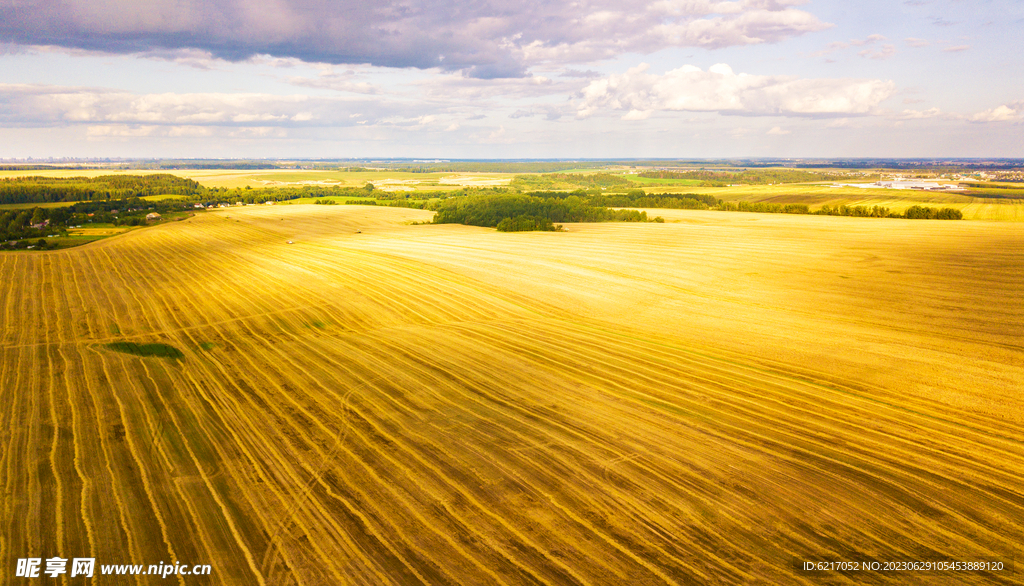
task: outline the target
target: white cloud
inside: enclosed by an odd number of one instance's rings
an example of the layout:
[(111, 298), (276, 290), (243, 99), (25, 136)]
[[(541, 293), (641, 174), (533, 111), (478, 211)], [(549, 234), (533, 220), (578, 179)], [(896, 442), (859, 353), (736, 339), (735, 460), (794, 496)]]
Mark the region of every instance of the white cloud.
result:
[(316, 97), (301, 95), (206, 93), (182, 93), (136, 94), (118, 90), (19, 84), (0, 84), (0, 127), (48, 127), (84, 124), (97, 128), (93, 132), (108, 132), (104, 128), (111, 125), (119, 125), (127, 132), (141, 132), (139, 128), (151, 126), (197, 127), (204, 126), (245, 127), (350, 126), (358, 123), (427, 125), (434, 121), (436, 115), (425, 111), (431, 109), (431, 105), (421, 103), (405, 104), (379, 99), (343, 97)]
[(904, 120), (913, 119), (920, 119), (933, 118), (941, 115), (940, 108), (934, 107), (927, 110), (919, 111), (920, 110), (907, 109), (903, 110), (899, 116), (899, 118)]
[(863, 50), (858, 53), (861, 57), (880, 60), (889, 58), (896, 54), (896, 49), (894, 44), (884, 44), (881, 48), (876, 50), (868, 49)]
[(815, 57), (819, 57), (828, 55), (839, 50), (849, 47), (849, 44), (840, 41), (836, 41), (831, 43), (824, 49), (811, 54), (811, 56)]
[(651, 114), (653, 110), (644, 110), (632, 109), (623, 116), (622, 117), (623, 120), (635, 121), (647, 119)]
[(1024, 116), (1024, 100), (1002, 105), (976, 114), (968, 119), (974, 122), (1004, 122), (1021, 120)]
[(879, 42), (886, 39), (883, 35), (877, 34), (873, 34), (862, 40), (852, 39), (849, 44), (856, 46), (862, 46), (872, 44), (872, 43)]
[(874, 49), (870, 47), (882, 41), (886, 40), (886, 37), (880, 34), (873, 34), (863, 39), (852, 39), (847, 42), (836, 41), (829, 44), (826, 48), (811, 54), (811, 56), (816, 57), (826, 56), (838, 51), (851, 47), (868, 47), (857, 53), (862, 57), (877, 59), (886, 59), (892, 56), (897, 52), (894, 44), (884, 44), (880, 49)]
[(362, 94), (376, 94), (380, 91), (379, 87), (368, 82), (356, 82), (341, 76), (332, 76), (330, 77), (322, 76), (317, 78), (311, 78), (291, 77), (288, 81), (292, 84), (297, 86), (321, 89), (328, 89), (341, 92), (346, 92)]
[(904, 39), (904, 41), (908, 46), (915, 48), (919, 48), (928, 46), (930, 44), (928, 40), (911, 37)]
[(778, 126), (776, 126), (768, 130), (766, 134), (771, 135), (786, 135), (791, 134), (791, 131), (785, 130)]
[(577, 117), (585, 118), (603, 111), (626, 111), (626, 119), (638, 120), (655, 111), (711, 111), (729, 114), (805, 116), (823, 116), (869, 114), (896, 90), (892, 81), (853, 79), (800, 79), (789, 76), (764, 76), (733, 72), (727, 64), (717, 64), (705, 71), (689, 65), (658, 75), (646, 73), (650, 66), (643, 64), (629, 70), (624, 74), (593, 81), (584, 88), (577, 104)]
[(942, 50), (945, 52), (959, 52), (966, 51), (972, 47), (969, 45), (957, 45), (953, 46), (947, 47)]
[(487, 80), (472, 78), (456, 74), (440, 74), (411, 83), (419, 95), (432, 100), (443, 101), (447, 103), (458, 103), (481, 105), (481, 101), (494, 98), (534, 98), (556, 94), (572, 94), (588, 83), (583, 79), (564, 79), (557, 81), (541, 76)]
[(472, 138), (483, 144), (511, 144), (516, 142), (516, 135), (513, 133), (508, 133), (503, 125), (485, 135), (475, 134)]
[[(327, 64), (317, 64), (317, 68), (320, 70), (318, 76), (314, 78), (298, 77), (289, 77), (288, 82), (296, 86), (363, 94), (376, 94), (380, 92), (380, 87), (365, 81), (359, 81), (360, 76), (354, 70), (349, 70), (339, 73), (334, 71), (333, 67)], [(277, 60), (287, 63), (292, 60)]]
[(202, 126), (176, 126), (142, 125), (116, 124), (118, 125), (87, 125), (85, 135), (88, 140), (111, 139), (132, 139), (150, 137), (190, 138), (199, 138), (215, 136), (214, 128)]

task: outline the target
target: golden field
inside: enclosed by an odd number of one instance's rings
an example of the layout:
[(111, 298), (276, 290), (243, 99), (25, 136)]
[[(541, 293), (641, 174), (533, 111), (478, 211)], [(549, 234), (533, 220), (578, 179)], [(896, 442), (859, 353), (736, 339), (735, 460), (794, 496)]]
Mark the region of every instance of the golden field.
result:
[[(799, 561), (830, 559), (1018, 559), (1024, 532), (1024, 231), (1007, 222), (954, 222), (661, 210), (665, 224), (570, 224), (565, 233), (507, 233), (458, 225), (410, 225), (432, 213), (398, 208), (292, 205), (218, 210), (63, 251), (0, 254), (0, 480), (0, 567), (12, 568), (21, 557), (95, 557), (98, 563), (211, 563), (211, 578), (185, 577), (180, 584), (837, 584), (892, 583), (1021, 584), (1024, 573), (808, 573), (796, 569)], [(165, 344), (183, 353), (178, 359), (116, 352), (107, 343)]]

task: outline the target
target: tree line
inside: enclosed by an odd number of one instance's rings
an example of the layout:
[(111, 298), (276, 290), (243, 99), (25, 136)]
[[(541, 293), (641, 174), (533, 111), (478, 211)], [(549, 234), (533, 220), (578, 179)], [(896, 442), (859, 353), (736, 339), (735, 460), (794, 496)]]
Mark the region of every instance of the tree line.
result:
[(728, 211), (738, 211), (764, 213), (781, 213), (860, 217), (913, 219), (961, 220), (963, 216), (962, 212), (955, 208), (935, 208), (917, 205), (912, 206), (902, 213), (891, 211), (888, 207), (878, 206), (833, 206), (825, 205), (815, 211), (811, 211), (806, 204), (784, 204), (764, 202), (723, 202), (717, 209)]
[(489, 227), (496, 227), (504, 221), (510, 220), (502, 226), (507, 231), (527, 229), (532, 225), (537, 229), (548, 229), (548, 223), (621, 221), (634, 222), (648, 221), (647, 213), (636, 210), (615, 210), (594, 204), (587, 198), (574, 195), (566, 197), (546, 197), (509, 193), (472, 195), (441, 200), (431, 207), (437, 211), (433, 221), (438, 224), (453, 223)]
[(551, 189), (566, 186), (588, 189), (601, 188), (627, 188), (636, 184), (623, 176), (606, 173), (593, 173), (589, 174), (575, 173), (551, 173), (539, 175), (516, 175), (510, 183), (510, 187), (523, 191), (530, 190)]
[(592, 196), (593, 204), (611, 207), (631, 207), (677, 209), (714, 209), (723, 204), (721, 200), (710, 195), (689, 193), (685, 194), (649, 194), (639, 189), (633, 189), (624, 194), (600, 194)]
[(50, 203), (57, 202), (99, 201), (143, 196), (172, 194), (187, 197), (193, 197), (203, 193), (207, 190), (194, 180), (167, 174), (153, 174), (151, 175), (110, 175), (94, 177), (17, 177), (0, 179), (0, 204)]
[(828, 180), (835, 177), (830, 174), (824, 174), (792, 169), (752, 169), (754, 170), (730, 171), (701, 170), (683, 171), (652, 171), (640, 173), (638, 177), (665, 179), (685, 179), (702, 181), (702, 186), (722, 187), (736, 183), (758, 185), (788, 183), (796, 183)]

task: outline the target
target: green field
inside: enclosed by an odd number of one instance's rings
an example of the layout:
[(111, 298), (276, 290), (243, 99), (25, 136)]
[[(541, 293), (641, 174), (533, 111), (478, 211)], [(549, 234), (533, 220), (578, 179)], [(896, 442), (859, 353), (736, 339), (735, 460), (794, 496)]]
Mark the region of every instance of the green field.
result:
[(69, 206), (76, 202), (45, 202), (43, 203), (22, 203), (0, 204), (0, 210), (7, 209), (29, 209), (38, 207), (45, 208), (56, 208)]
[(700, 185), (702, 181), (695, 179), (673, 179), (651, 178), (626, 175), (630, 180), (644, 187), (650, 186), (655, 188), (659, 188), (663, 186), (682, 186), (687, 187)]
[[(899, 213), (914, 205), (955, 208), (962, 211), (966, 220), (1023, 221), (1024, 187), (1011, 183), (993, 183), (991, 188), (977, 188), (965, 193), (882, 189), (864, 189), (852, 187), (831, 187), (829, 182), (768, 185), (739, 185), (731, 187), (700, 187), (701, 180), (645, 178), (621, 169), (578, 169), (579, 174), (607, 173), (623, 177), (650, 193), (689, 193), (708, 194), (726, 201), (736, 201), (807, 204), (813, 211), (823, 206), (883, 206)], [(283, 169), (279, 170), (181, 170), (159, 171), (193, 179), (208, 188), (298, 188), (311, 185), (335, 185), (343, 187), (360, 187), (372, 182), (378, 190), (389, 192), (441, 192), (476, 187), (506, 187), (518, 173), (485, 173), (453, 172), (417, 173), (395, 170), (373, 171), (301, 170)], [(0, 171), (0, 177), (32, 175), (65, 177), (72, 176), (96, 176), (110, 174), (152, 174), (158, 171), (62, 170), (31, 170), (26, 172)], [(54, 207), (67, 204), (48, 203), (44, 204), (6, 204), (0, 208)], [(176, 197), (156, 195), (145, 198), (152, 201)], [(294, 203), (311, 203), (315, 198), (301, 198)], [(561, 191), (572, 191), (575, 187), (562, 185)], [(627, 187), (615, 187), (606, 189), (613, 192)]]

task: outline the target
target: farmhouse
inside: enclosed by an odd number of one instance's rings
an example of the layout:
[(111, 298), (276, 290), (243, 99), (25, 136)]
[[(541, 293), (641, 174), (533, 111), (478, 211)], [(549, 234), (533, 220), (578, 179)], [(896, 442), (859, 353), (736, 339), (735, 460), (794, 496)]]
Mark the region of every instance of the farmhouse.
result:
[(962, 189), (958, 185), (942, 184), (937, 182), (925, 181), (912, 181), (895, 180), (891, 181), (879, 181), (874, 184), (879, 187), (893, 189), (908, 189), (933, 191), (956, 190)]
[(146, 220), (149, 221), (154, 221), (162, 219), (160, 214), (155, 212), (150, 213), (146, 215)]

